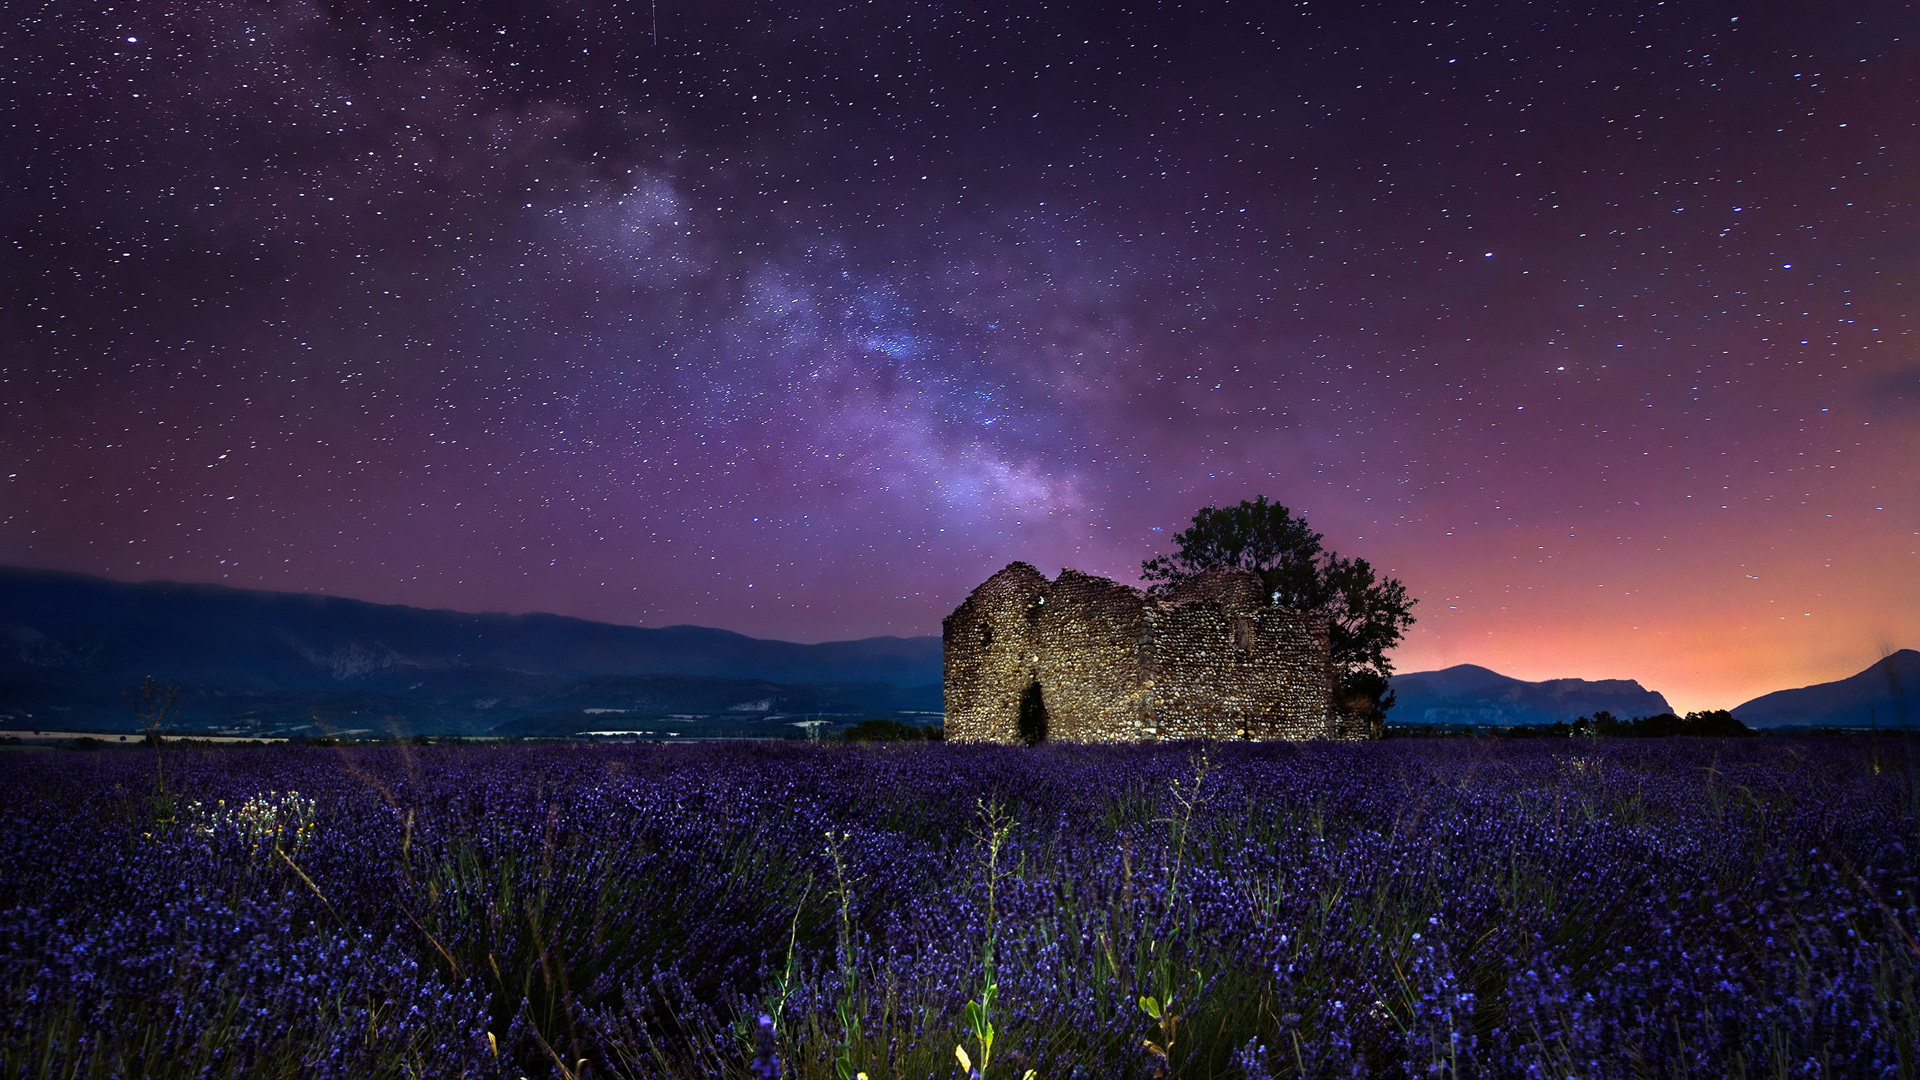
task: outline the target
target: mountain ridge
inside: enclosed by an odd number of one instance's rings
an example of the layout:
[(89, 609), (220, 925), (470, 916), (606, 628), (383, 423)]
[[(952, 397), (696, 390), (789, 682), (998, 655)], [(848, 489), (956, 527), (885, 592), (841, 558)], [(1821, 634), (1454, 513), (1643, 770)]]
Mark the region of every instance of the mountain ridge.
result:
[(1808, 726), (1813, 727), (1878, 727), (1897, 729), (1920, 722), (1920, 651), (1901, 649), (1878, 659), (1861, 672), (1843, 679), (1772, 692), (1744, 703), (1730, 710), (1735, 717), (1754, 727)]
[(348, 598), (176, 582), (126, 583), (71, 573), (0, 567), (0, 725), (21, 728), (83, 723), (116, 731), (134, 722), (120, 694), (147, 676), (184, 687), (182, 722), (229, 728), (267, 722), (285, 731), (304, 707), (331, 717), (332, 727), (364, 722), (476, 734), (510, 719), (471, 703), (494, 698), (532, 710), (578, 681), (604, 676), (682, 675), (766, 682), (779, 685), (889, 688), (836, 697), (840, 707), (857, 711), (881, 706), (937, 711), (941, 666), (939, 638), (878, 637), (812, 644), (755, 638), (729, 630), (697, 626), (635, 627), (544, 613), (478, 613), (382, 604)]
[(1388, 683), (1398, 699), (1388, 715), (1389, 722), (1406, 724), (1536, 725), (1570, 721), (1602, 709), (1623, 717), (1653, 715), (1672, 711), (1664, 696), (1630, 679), (1590, 680), (1567, 678), (1530, 682), (1502, 675), (1479, 665), (1463, 664), (1437, 670), (1394, 675)]

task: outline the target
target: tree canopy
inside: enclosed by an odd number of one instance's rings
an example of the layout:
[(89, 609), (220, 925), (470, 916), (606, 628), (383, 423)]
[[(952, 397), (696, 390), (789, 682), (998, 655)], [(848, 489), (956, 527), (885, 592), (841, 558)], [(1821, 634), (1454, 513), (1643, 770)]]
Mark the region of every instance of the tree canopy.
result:
[(1205, 507), (1196, 513), (1191, 526), (1174, 537), (1175, 552), (1144, 560), (1141, 572), (1151, 591), (1159, 595), (1213, 567), (1253, 569), (1263, 579), (1271, 604), (1328, 616), (1333, 662), (1349, 707), (1364, 708), (1377, 723), (1394, 702), (1387, 682), (1394, 668), (1386, 655), (1415, 621), (1410, 610), (1415, 602), (1398, 579), (1379, 576), (1365, 559), (1343, 557), (1323, 547), (1323, 537), (1285, 507), (1261, 496), (1227, 508)]

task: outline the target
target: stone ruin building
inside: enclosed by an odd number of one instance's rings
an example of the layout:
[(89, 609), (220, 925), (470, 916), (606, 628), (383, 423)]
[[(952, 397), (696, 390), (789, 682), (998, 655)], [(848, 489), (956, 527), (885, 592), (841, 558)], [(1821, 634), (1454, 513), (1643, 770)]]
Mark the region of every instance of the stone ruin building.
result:
[(1250, 570), (1212, 569), (1161, 596), (1067, 568), (1051, 583), (1029, 563), (1014, 562), (979, 586), (943, 623), (945, 728), (949, 740), (1032, 744), (1048, 740), (1102, 742), (1189, 739), (1364, 739), (1367, 725), (1335, 706), (1327, 618), (1271, 605), (1259, 576)]

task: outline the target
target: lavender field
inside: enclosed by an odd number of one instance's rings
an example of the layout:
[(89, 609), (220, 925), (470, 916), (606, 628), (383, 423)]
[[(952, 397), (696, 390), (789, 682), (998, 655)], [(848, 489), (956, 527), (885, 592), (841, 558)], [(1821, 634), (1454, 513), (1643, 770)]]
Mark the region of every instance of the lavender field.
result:
[(1920, 916), (1912, 851), (1920, 839), (1914, 776), (1898, 742), (1650, 739), (1124, 748), (768, 745), (167, 751), (162, 788), (148, 752), (12, 753), (0, 759), (0, 1074), (10, 1077), (961, 1077), (966, 1066), (988, 1077), (1912, 1077), (1920, 1073)]

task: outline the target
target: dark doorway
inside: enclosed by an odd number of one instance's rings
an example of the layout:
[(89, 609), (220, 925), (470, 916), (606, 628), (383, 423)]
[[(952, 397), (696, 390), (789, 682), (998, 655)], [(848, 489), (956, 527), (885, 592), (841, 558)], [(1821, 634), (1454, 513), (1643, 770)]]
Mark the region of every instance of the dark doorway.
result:
[(1025, 687), (1020, 700), (1017, 723), (1019, 737), (1028, 746), (1038, 745), (1046, 740), (1048, 733), (1048, 719), (1040, 684), (1036, 680)]

